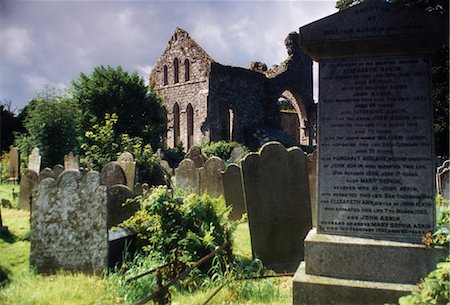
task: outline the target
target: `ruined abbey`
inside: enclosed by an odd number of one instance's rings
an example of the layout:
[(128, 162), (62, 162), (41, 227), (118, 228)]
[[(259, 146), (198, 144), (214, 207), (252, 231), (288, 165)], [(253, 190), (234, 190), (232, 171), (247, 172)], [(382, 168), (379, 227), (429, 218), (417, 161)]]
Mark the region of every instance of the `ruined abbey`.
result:
[[(268, 70), (264, 63), (253, 62), (249, 68), (226, 66), (214, 61), (184, 30), (177, 28), (169, 41), (166, 49), (156, 63), (150, 75), (150, 85), (163, 96), (167, 114), (168, 130), (166, 140), (169, 148), (182, 144), (185, 149), (205, 141), (217, 141), (222, 140), (249, 143), (265, 130), (276, 130), (275, 134), (287, 134), (297, 143), (307, 145), (315, 145), (316, 117), (316, 105), (313, 101), (312, 92), (312, 61), (298, 46), (299, 35), (295, 33), (289, 34), (285, 41), (288, 53), (288, 59)], [(282, 108), (280, 104), (292, 106)]]

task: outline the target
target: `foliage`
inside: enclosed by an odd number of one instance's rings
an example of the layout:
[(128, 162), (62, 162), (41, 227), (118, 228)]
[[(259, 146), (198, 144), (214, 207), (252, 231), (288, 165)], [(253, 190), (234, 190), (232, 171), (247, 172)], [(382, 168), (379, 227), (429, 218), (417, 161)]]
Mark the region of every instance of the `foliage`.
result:
[(173, 148), (164, 148), (163, 151), (163, 155), (164, 155), (163, 159), (167, 161), (172, 168), (176, 168), (180, 162), (184, 159), (185, 153), (181, 142), (179, 145)]
[(14, 141), (14, 132), (25, 132), (25, 130), (21, 118), (17, 116), (12, 108), (12, 101), (4, 99), (3, 101), (0, 101), (0, 128), (1, 132), (0, 139), (0, 151), (3, 152), (8, 151), (10, 147)]
[(450, 243), (450, 204), (449, 200), (445, 200), (442, 195), (438, 195), (436, 199), (437, 215), (437, 223), (435, 231), (426, 233), (422, 240), (425, 246), (428, 247), (436, 245), (449, 247)]
[(212, 156), (216, 156), (224, 160), (228, 160), (230, 157), (232, 150), (237, 147), (243, 147), (246, 152), (250, 150), (242, 144), (235, 142), (217, 141), (219, 142), (202, 143), (201, 145), (201, 149), (204, 154), (208, 157)]
[(39, 147), (42, 158), (42, 165), (51, 167), (58, 163), (62, 163), (64, 156), (71, 152), (78, 153), (80, 131), (79, 126), (79, 111), (73, 101), (67, 94), (62, 91), (46, 87), (43, 91), (37, 94), (36, 98), (31, 101), (26, 110), (26, 117), (24, 123), (27, 133), (19, 135), (16, 139), (16, 145), (20, 149), (22, 157), (26, 158), (30, 154), (32, 147)]
[(114, 128), (115, 141), (119, 140), (118, 136), (121, 134), (127, 134), (131, 137), (141, 137), (145, 143), (150, 143), (153, 147), (157, 147), (166, 130), (165, 123), (165, 111), (161, 103), (161, 98), (152, 90), (146, 87), (142, 78), (135, 72), (131, 74), (123, 70), (120, 66), (116, 68), (111, 67), (98, 66), (88, 75), (81, 73), (78, 79), (72, 81), (72, 93), (82, 111), (82, 121), (84, 129), (88, 130), (91, 126), (100, 124), (106, 113), (116, 113), (118, 116), (118, 121)]

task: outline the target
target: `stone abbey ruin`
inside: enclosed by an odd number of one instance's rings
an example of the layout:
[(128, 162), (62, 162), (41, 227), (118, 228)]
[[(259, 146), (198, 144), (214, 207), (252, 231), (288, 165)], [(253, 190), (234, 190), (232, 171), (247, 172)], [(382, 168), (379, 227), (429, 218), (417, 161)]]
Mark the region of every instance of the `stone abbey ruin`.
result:
[[(150, 76), (150, 84), (163, 96), (167, 113), (168, 131), (166, 140), (169, 147), (174, 147), (181, 143), (187, 148), (205, 141), (217, 141), (222, 140), (249, 143), (257, 130), (268, 128), (274, 130), (281, 130), (292, 137), (294, 142), (306, 145), (315, 145), (316, 117), (316, 105), (313, 100), (312, 91), (312, 61), (298, 46), (298, 33), (290, 33), (285, 41), (288, 53), (288, 59), (268, 70), (265, 64), (253, 61), (249, 69), (223, 65), (211, 58), (184, 30), (177, 28), (169, 41), (165, 50), (154, 66)], [(281, 110), (278, 101), (283, 101), (291, 104), (290, 110)]]

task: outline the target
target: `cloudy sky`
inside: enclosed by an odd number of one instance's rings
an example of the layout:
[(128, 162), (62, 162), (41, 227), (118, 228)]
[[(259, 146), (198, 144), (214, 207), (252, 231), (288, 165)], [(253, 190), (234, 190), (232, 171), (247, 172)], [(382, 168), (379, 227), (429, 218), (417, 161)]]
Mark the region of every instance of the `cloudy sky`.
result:
[(162, 53), (175, 28), (179, 27), (185, 30), (217, 61), (223, 64), (247, 67), (250, 62), (255, 60), (265, 62), (269, 67), (286, 59), (287, 55), (284, 44), (284, 39), (290, 31), (298, 31), (299, 27), (336, 12), (335, 5), (336, 1), (229, 1), (36, 1), (0, 0), (0, 101), (10, 100), (16, 110), (20, 109), (46, 85), (59, 88), (69, 87), (71, 80), (77, 78), (80, 72), (89, 74), (96, 65), (122, 66), (126, 70), (131, 72), (136, 71), (147, 80), (152, 66)]

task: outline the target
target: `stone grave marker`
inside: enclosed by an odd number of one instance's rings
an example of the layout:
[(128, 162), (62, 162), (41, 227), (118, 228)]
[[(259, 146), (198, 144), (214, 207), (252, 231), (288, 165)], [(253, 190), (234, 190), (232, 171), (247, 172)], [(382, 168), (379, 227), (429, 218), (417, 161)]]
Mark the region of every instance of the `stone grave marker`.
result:
[(436, 178), (437, 186), (438, 193), (442, 195), (444, 199), (449, 200), (450, 198), (450, 182), (449, 178), (450, 164), (450, 160), (446, 160), (442, 165), (442, 166), (438, 167), (437, 172)]
[(34, 147), (31, 152), (30, 156), (29, 157), (28, 166), (27, 168), (34, 171), (35, 173), (39, 173), (40, 172), (41, 162), (41, 157), (39, 153), (39, 148), (35, 147)]
[(51, 178), (55, 179), (57, 178), (55, 174), (52, 169), (51, 169), (47, 167), (43, 169), (42, 169), (39, 174), (39, 182), (47, 178)]
[(175, 171), (175, 185), (180, 188), (188, 192), (195, 193), (199, 194), (200, 188), (200, 182), (199, 171), (195, 165), (194, 160), (188, 159), (183, 159), (180, 163), (178, 167)]
[(108, 186), (112, 186), (118, 184), (126, 185), (126, 177), (124, 172), (121, 166), (116, 162), (109, 162), (102, 168), (101, 173), (101, 178), (102, 184)]
[(61, 165), (61, 164), (57, 164), (53, 167), (53, 171), (56, 177), (55, 180), (64, 170), (64, 166)]
[(123, 152), (118, 158), (117, 162), (122, 168), (125, 174), (127, 183), (125, 184), (131, 189), (129, 190), (133, 190), (136, 171), (136, 162), (135, 162), (132, 154), (128, 152)]
[(135, 184), (133, 190), (133, 197), (143, 195), (143, 189), (142, 184), (138, 182), (138, 183)]
[(170, 177), (172, 177), (174, 173), (173, 174), (173, 170), (170, 166), (168, 162), (169, 161), (163, 160), (161, 160), (160, 163), (161, 168), (166, 172), (164, 173)]
[(197, 168), (203, 167), (206, 160), (206, 159), (203, 155), (200, 147), (193, 145), (195, 146), (190, 147), (187, 154), (186, 153), (185, 158), (187, 158), (193, 160), (194, 163)]
[(279, 142), (268, 142), (256, 153), (248, 154), (242, 161), (242, 173), (247, 214), (250, 230), (253, 256), (260, 258), (265, 265), (277, 271), (293, 272), (303, 258), (303, 240), (311, 228), (311, 209), (309, 192), (307, 160), (306, 154), (298, 147), (287, 149)]
[(246, 153), (245, 149), (241, 146), (239, 146), (232, 149), (228, 162), (232, 163), (236, 163), (239, 164), (242, 159), (245, 155)]
[(72, 152), (68, 153), (70, 154), (64, 156), (64, 169), (66, 170), (71, 169), (76, 170), (80, 170), (79, 160), (79, 156), (74, 156)]
[(37, 190), (39, 183), (39, 178), (37, 173), (33, 170), (27, 169), (22, 175), (21, 177), (19, 194), (18, 205), (19, 208), (25, 210), (30, 210), (31, 201), (33, 193)]
[(222, 174), (223, 188), (225, 201), (227, 205), (232, 205), (232, 209), (229, 216), (231, 220), (239, 220), (246, 211), (245, 206), (244, 195), (242, 181), (241, 172), (241, 168), (237, 164), (231, 163), (233, 164), (228, 165), (226, 169)]
[(108, 219), (107, 223), (108, 229), (119, 224), (133, 215), (134, 215), (137, 210), (139, 210), (139, 203), (133, 203), (125, 204), (126, 200), (133, 197), (133, 193), (127, 186), (123, 185), (114, 185), (109, 187), (107, 192), (108, 198), (107, 202), (108, 212)]
[(218, 197), (223, 195), (223, 191), (222, 172), (227, 168), (221, 158), (214, 156), (208, 159), (200, 170), (200, 188), (201, 193), (205, 193), (213, 197)]
[(294, 278), (293, 290), (294, 304), (380, 304), (396, 302), (399, 296), (409, 294), (419, 280), (433, 270), (437, 261), (445, 255), (441, 248), (425, 249), (420, 238), (427, 232), (433, 230), (435, 221), (434, 201), (435, 187), (432, 135), (432, 113), (430, 67), (430, 55), (441, 46), (448, 33), (445, 18), (439, 15), (378, 0), (364, 2), (300, 28), (300, 45), (307, 54), (319, 62), (318, 155), (317, 230), (311, 230), (305, 240), (305, 261), (301, 263)]
[(17, 147), (11, 147), (8, 157), (9, 159), (9, 177), (14, 180), (18, 180), (20, 173), (20, 153)]
[(317, 154), (318, 154), (316, 149), (313, 153), (307, 155), (308, 161), (308, 170), (309, 184), (311, 205), (312, 219), (312, 223), (313, 227), (316, 227), (317, 223)]
[(40, 185), (32, 206), (31, 221), (31, 242), (30, 265), (40, 273), (51, 274), (60, 269), (72, 272), (82, 272), (100, 274), (107, 268), (108, 258), (107, 213), (107, 187), (101, 185), (100, 173), (96, 172), (89, 172), (83, 178), (78, 170), (66, 170), (56, 179), (45, 179)]

